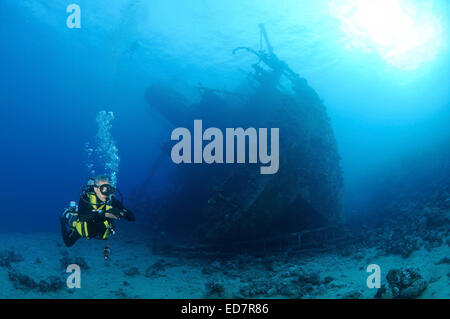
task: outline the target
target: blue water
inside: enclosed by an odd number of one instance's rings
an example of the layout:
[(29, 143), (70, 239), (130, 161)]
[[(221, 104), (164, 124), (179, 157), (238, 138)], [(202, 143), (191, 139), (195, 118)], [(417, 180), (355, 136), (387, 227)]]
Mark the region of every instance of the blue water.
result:
[[(143, 182), (149, 169), (160, 153), (160, 145), (170, 139), (170, 128), (149, 110), (143, 94), (150, 83), (170, 81), (177, 90), (186, 91), (199, 84), (207, 87), (233, 91), (238, 87), (256, 58), (248, 54), (231, 54), (235, 47), (248, 46), (258, 50), (260, 43), (258, 24), (264, 23), (277, 56), (308, 81), (324, 102), (336, 137), (344, 176), (344, 213), (353, 216), (362, 211), (369, 211), (374, 203), (389, 196), (381, 192), (380, 199), (373, 197), (381, 179), (391, 180), (396, 163), (430, 148), (446, 148), (448, 139), (450, 59), (449, 40), (450, 5), (446, 0), (435, 0), (426, 5), (419, 1), (409, 1), (425, 18), (418, 16), (433, 24), (435, 36), (412, 56), (399, 56), (400, 66), (386, 59), (375, 45), (369, 49), (351, 47), (348, 36), (343, 30), (343, 21), (330, 12), (331, 1), (209, 1), (140, 1), (122, 0), (112, 1), (24, 1), (2, 0), (0, 4), (0, 134), (2, 138), (0, 168), (1, 232), (58, 231), (59, 223), (57, 216), (70, 200), (77, 200), (79, 188), (89, 176), (86, 161), (85, 143), (94, 141), (98, 128), (95, 118), (100, 110), (113, 111), (112, 133), (120, 158), (118, 185), (125, 197)], [(68, 29), (66, 7), (73, 2), (81, 6), (81, 29)], [(155, 192), (166, 182), (167, 175), (162, 170), (151, 183)], [(418, 166), (420, 171), (428, 172), (429, 164), (427, 159)], [(434, 49), (426, 54), (416, 53)]]

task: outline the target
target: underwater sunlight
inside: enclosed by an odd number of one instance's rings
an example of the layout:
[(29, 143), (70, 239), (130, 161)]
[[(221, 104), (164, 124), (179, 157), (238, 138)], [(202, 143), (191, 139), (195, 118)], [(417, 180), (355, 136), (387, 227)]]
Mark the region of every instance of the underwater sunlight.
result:
[(344, 32), (347, 40), (347, 49), (359, 49), (369, 52), (376, 52), (388, 63), (400, 69), (415, 69), (425, 62), (432, 61), (438, 52), (443, 40), (443, 30), (439, 17), (434, 13), (430, 2), (423, 1), (397, 0), (331, 0), (330, 5), (330, 13), (341, 21), (340, 29)]

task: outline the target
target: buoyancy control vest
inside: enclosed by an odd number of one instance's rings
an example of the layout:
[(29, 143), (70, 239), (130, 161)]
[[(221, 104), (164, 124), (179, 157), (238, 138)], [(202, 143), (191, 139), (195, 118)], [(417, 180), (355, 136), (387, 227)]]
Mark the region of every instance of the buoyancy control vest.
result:
[[(76, 230), (81, 237), (89, 239), (92, 238), (89, 233), (89, 224), (92, 222), (82, 221), (81, 222), (78, 218), (74, 221), (73, 221), (71, 226)], [(105, 203), (98, 205), (97, 200), (95, 193), (86, 193), (89, 200), (90, 204), (93, 208), (93, 209), (99, 213), (110, 210), (113, 207)], [(104, 220), (103, 223), (105, 227), (105, 231), (100, 238), (96, 237), (96, 238), (105, 240), (109, 238), (113, 231), (113, 223), (107, 220)], [(78, 211), (77, 214), (78, 216)]]

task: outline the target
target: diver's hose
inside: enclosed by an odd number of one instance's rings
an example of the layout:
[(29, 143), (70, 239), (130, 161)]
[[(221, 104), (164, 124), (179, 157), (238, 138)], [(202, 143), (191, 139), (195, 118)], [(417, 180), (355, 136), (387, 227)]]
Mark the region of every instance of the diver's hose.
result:
[[(82, 185), (79, 189), (79, 196), (82, 201), (90, 205), (92, 205), (92, 203), (84, 198), (84, 194), (89, 191), (89, 188), (93, 186), (92, 185), (84, 184), (86, 185)], [(116, 189), (116, 191), (119, 195), (121, 204), (123, 201), (123, 196), (119, 189)], [(106, 204), (106, 202), (103, 202), (99, 204)], [(112, 196), (114, 195), (109, 195)]]

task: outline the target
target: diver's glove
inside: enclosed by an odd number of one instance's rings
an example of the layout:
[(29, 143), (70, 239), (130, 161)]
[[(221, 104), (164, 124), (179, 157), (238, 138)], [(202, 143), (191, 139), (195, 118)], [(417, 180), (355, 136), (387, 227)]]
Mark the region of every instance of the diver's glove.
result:
[(108, 213), (113, 215), (120, 219), (121, 218), (123, 218), (125, 213), (121, 210), (118, 208), (112, 207), (114, 208), (112, 208), (104, 212), (107, 213)]

